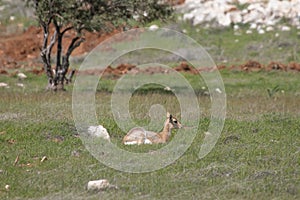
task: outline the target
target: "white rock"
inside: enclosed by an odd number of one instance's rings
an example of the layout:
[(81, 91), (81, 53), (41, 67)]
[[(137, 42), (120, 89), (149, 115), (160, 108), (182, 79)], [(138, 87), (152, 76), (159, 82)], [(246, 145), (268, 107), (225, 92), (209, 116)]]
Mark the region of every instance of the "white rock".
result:
[(263, 29), (259, 29), (257, 30), (259, 34), (265, 34), (265, 31)]
[(252, 29), (257, 29), (257, 24), (255, 23), (251, 23), (249, 28)]
[(281, 29), (283, 31), (290, 31), (292, 29), (288, 26), (282, 26)]
[(233, 28), (235, 31), (239, 30), (240, 26), (239, 28), (239, 25), (235, 24), (233, 27)]
[(218, 88), (216, 88), (215, 91), (221, 94), (223, 92)]
[[(191, 21), (193, 25), (204, 24), (210, 24), (213, 26), (230, 26), (231, 24), (242, 23), (246, 24), (249, 23), (258, 23), (263, 25), (272, 26), (281, 21), (282, 18), (284, 18), (293, 26), (300, 26), (300, 22), (299, 20), (300, 16), (299, 12), (300, 8), (300, 0), (270, 0), (268, 1), (256, 0), (191, 0), (186, 0), (184, 4), (178, 6), (178, 11), (183, 13), (183, 20), (187, 20)], [(236, 5), (237, 1), (240, 4), (246, 5), (246, 8), (240, 10)]]
[(20, 87), (24, 88), (24, 84), (22, 83), (17, 83), (16, 85)]
[(190, 20), (194, 18), (195, 16), (191, 13), (187, 13), (183, 15), (183, 20)]
[(10, 189), (10, 185), (5, 185), (5, 189), (8, 190)]
[(110, 187), (110, 185), (108, 181), (109, 180), (104, 179), (100, 179), (100, 180), (89, 181), (87, 187), (88, 190), (102, 190), (106, 189)]
[(152, 144), (152, 143), (149, 139), (145, 139), (144, 142), (144, 144)]
[(139, 143), (136, 141), (129, 141), (131, 142), (126, 142), (123, 144), (128, 145), (135, 145)]
[(19, 79), (26, 79), (28, 77), (23, 73), (18, 73), (17, 76)]
[(267, 33), (268, 32), (274, 31), (274, 28), (270, 26), (269, 25), (266, 29)]
[(242, 21), (242, 16), (240, 11), (233, 11), (235, 12), (231, 12), (229, 13), (231, 21), (231, 22), (236, 24), (237, 23), (241, 23)]
[(246, 34), (252, 34), (253, 33), (252, 30), (248, 30), (247, 29)]
[(0, 87), (7, 87), (5, 88), (9, 87), (7, 83), (1, 82), (0, 83)]
[(172, 91), (172, 89), (168, 86), (167, 86), (163, 89), (167, 91)]
[(159, 29), (159, 26), (154, 24), (155, 25), (151, 25), (149, 28), (150, 31), (155, 31)]
[(217, 14), (217, 19), (219, 23), (221, 26), (225, 26), (225, 27), (230, 25), (231, 24), (231, 20), (229, 14), (223, 15), (225, 14), (219, 14), (218, 16)]
[(90, 126), (88, 129), (89, 134), (94, 137), (102, 138), (107, 140), (110, 141), (110, 137), (106, 129), (107, 128), (105, 128), (101, 125), (97, 126)]
[(205, 132), (203, 133), (207, 136), (213, 135), (209, 132)]

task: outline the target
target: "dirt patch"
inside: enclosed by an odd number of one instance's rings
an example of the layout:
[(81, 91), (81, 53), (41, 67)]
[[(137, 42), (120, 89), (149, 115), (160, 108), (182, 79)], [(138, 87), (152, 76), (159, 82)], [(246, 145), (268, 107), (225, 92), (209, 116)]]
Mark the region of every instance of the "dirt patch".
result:
[[(0, 37), (0, 69), (2, 70), (23, 68), (37, 66), (42, 66), (39, 55), (43, 39), (43, 32), (41, 28), (32, 26), (27, 29), (27, 30), (20, 34)], [(86, 41), (80, 45), (77, 49), (75, 49), (72, 55), (75, 56), (81, 55), (86, 53), (93, 49), (98, 43), (121, 31), (117, 29), (108, 34), (93, 33), (87, 32), (85, 34)], [(64, 39), (64, 44), (69, 44), (71, 41), (75, 33), (74, 32), (70, 32), (65, 34)], [(53, 53), (57, 52), (55, 46), (53, 49)]]
[[(1, 36), (0, 39), (0, 75), (8, 75), (11, 69), (17, 69), (22, 68), (31, 73), (38, 75), (43, 74), (42, 62), (40, 60), (40, 50), (43, 38), (43, 32), (41, 28), (32, 26), (22, 33), (8, 36), (9, 35)], [(276, 70), (283, 71), (300, 71), (300, 64), (293, 62), (285, 64), (273, 61), (266, 65), (261, 64), (257, 61), (250, 60), (238, 66), (230, 66), (220, 65), (215, 69), (223, 70), (223, 69), (244, 71), (248, 72), (265, 70), (266, 71)], [(110, 75), (114, 77), (118, 77), (126, 73), (146, 73), (150, 74), (157, 73), (168, 73), (169, 71), (164, 68), (157, 66), (150, 67), (147, 69), (139, 69), (135, 66), (130, 64), (123, 64), (116, 67), (108, 66), (104, 71), (104, 75)], [(115, 30), (108, 34), (93, 33), (87, 32), (85, 34), (86, 41), (83, 43), (73, 52), (72, 56), (78, 56), (86, 54), (98, 45), (102, 41), (120, 32), (122, 30)], [(186, 62), (183, 62), (173, 68), (175, 71), (196, 74), (203, 71), (212, 69), (204, 66), (195, 66), (200, 69), (196, 69)], [(73, 32), (65, 33), (64, 43), (69, 44), (75, 33)], [(95, 70), (90, 70), (83, 73), (90, 74), (102, 74), (103, 71)], [(120, 38), (115, 39), (125, 40), (129, 40), (132, 38)], [(53, 53), (56, 53), (56, 48), (54, 46)]]
[(260, 63), (256, 61), (251, 61), (251, 60), (246, 63), (240, 66), (240, 69), (244, 71), (258, 71), (262, 69), (263, 67)]

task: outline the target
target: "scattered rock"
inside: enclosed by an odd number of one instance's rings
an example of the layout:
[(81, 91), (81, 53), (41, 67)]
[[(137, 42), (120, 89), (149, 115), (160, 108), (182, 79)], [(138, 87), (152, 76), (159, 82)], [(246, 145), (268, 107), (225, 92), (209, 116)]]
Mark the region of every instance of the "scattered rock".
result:
[(210, 136), (213, 135), (209, 132), (204, 132), (205, 136)]
[(0, 82), (0, 87), (3, 87), (8, 88), (10, 86), (6, 83), (2, 82)]
[(101, 125), (97, 126), (91, 126), (88, 128), (88, 132), (91, 136), (105, 139), (109, 141), (110, 141), (110, 137), (106, 129), (107, 128), (105, 128)]
[(215, 91), (220, 94), (223, 92), (218, 88), (216, 88)]
[(115, 186), (110, 184), (108, 180), (104, 179), (100, 179), (100, 180), (89, 181), (87, 187), (88, 190), (91, 191), (101, 191), (107, 189), (117, 189), (117, 187)]
[[(278, 0), (264, 1), (242, 0), (228, 0), (224, 1), (206, 0), (187, 0), (181, 5), (176, 7), (177, 11), (183, 13), (183, 20), (191, 21), (193, 25), (205, 24), (209, 27), (213, 26), (216, 27), (226, 27), (240, 23), (245, 24), (250, 24), (251, 29), (258, 29), (258, 24), (264, 26), (273, 26), (280, 22), (284, 18), (290, 25), (296, 27), (300, 26), (299, 15), (300, 5), (300, 1), (284, 1)], [(288, 26), (284, 26), (280, 28), (283, 31), (290, 31), (291, 28)], [(258, 31), (262, 34), (265, 32), (262, 30)], [(244, 5), (240, 7), (238, 5)]]
[(159, 29), (158, 25), (154, 25), (156, 24), (152, 25), (149, 27), (150, 32), (151, 31), (155, 31)]
[(8, 190), (10, 189), (10, 185), (6, 184), (8, 185), (5, 185), (5, 189)]
[(23, 83), (19, 83), (15, 84), (19, 87), (25, 88), (23, 87), (25, 87)]
[(166, 91), (170, 91), (174, 92), (174, 90), (167, 86), (163, 89)]
[(281, 31), (290, 31), (292, 29), (288, 26), (282, 26), (281, 29)]
[(22, 80), (27, 78), (27, 76), (23, 73), (19, 73), (18, 72), (17, 77)]

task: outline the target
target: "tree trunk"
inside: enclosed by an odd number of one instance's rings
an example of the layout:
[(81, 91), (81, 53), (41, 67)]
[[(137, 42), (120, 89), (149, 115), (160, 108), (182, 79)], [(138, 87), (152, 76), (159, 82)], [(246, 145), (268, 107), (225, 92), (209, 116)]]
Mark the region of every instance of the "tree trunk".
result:
[[(49, 29), (50, 21), (47, 23), (41, 22), (43, 28), (44, 34), (43, 45), (41, 51), (41, 57), (44, 64), (44, 69), (48, 79), (48, 84), (47, 89), (56, 91), (59, 90), (65, 90), (64, 86), (65, 82), (67, 84), (71, 82), (73, 77), (75, 73), (75, 70), (72, 70), (68, 78), (67, 75), (69, 68), (69, 58), (71, 54), (85, 39), (78, 36), (73, 38), (65, 54), (62, 57), (62, 46), (63, 36), (67, 31), (72, 29), (72, 27), (68, 27), (61, 31), (61, 28), (57, 22), (53, 20), (55, 27), (55, 31), (51, 38), (50, 42), (48, 45), (49, 34), (50, 36)], [(55, 70), (52, 70), (51, 61), (51, 55), (52, 49), (55, 43), (57, 44), (56, 63)]]

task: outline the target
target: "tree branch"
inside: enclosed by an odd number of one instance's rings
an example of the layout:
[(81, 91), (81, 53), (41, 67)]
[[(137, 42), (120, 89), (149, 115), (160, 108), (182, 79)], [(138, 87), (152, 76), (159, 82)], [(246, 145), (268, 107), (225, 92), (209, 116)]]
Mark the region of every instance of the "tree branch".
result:
[(56, 75), (58, 70), (61, 70), (61, 61), (62, 45), (62, 35), (60, 31), (60, 27), (61, 28), (58, 24), (56, 20), (57, 19), (53, 19), (53, 22), (56, 30), (57, 38), (57, 50), (56, 65)]
[(70, 74), (69, 78), (66, 78), (66, 76), (65, 76), (68, 71), (69, 67), (69, 58), (72, 53), (76, 48), (80, 46), (81, 43), (85, 41), (85, 39), (78, 36), (76, 37), (74, 37), (71, 42), (66, 53), (63, 57), (63, 77), (64, 75), (67, 84), (72, 81), (72, 78), (75, 72), (75, 70), (72, 70), (71, 74)]
[(69, 58), (69, 57), (74, 50), (78, 47), (79, 47), (81, 43), (85, 41), (85, 39), (83, 38), (81, 38), (78, 36), (74, 38), (73, 37), (72, 41), (69, 46), (66, 54), (66, 57)]
[(51, 55), (52, 49), (56, 41), (56, 37), (57, 33), (56, 30), (51, 38), (50, 44), (48, 45), (46, 53), (47, 57), (47, 59), (50, 65), (51, 65)]
[(60, 33), (63, 35), (68, 31), (74, 28), (72, 27), (74, 26), (71, 26), (66, 28)]

